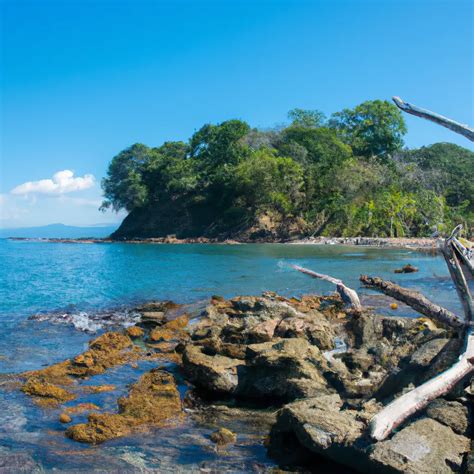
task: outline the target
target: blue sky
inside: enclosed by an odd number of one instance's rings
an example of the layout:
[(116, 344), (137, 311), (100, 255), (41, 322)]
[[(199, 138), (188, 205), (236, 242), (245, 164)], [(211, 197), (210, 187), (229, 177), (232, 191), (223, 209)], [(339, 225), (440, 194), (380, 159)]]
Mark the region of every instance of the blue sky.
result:
[[(95, 1), (1, 0), (1, 86), (0, 227), (35, 225), (57, 222), (82, 225), (119, 221), (124, 216), (97, 212), (100, 201), (100, 182), (111, 158), (123, 148), (137, 141), (156, 146), (169, 139), (187, 139), (201, 124), (235, 118), (247, 120), (251, 125), (265, 127), (285, 122), (287, 111), (295, 107), (320, 109), (327, 114), (369, 99), (389, 99), (394, 95), (466, 123), (473, 124), (473, 8), (471, 0), (312, 0), (129, 1), (109, 0)], [(406, 116), (409, 132), (405, 140), (409, 147), (426, 145), (439, 141), (450, 141), (472, 148), (470, 142), (423, 120)]]

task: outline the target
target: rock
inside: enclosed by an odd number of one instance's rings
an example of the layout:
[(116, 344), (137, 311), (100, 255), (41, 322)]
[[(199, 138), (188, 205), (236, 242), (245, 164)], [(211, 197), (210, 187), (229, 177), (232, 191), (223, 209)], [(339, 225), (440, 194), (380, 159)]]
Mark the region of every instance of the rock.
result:
[(451, 427), (455, 432), (462, 435), (466, 435), (469, 428), (469, 415), (468, 408), (458, 401), (449, 401), (442, 399), (437, 399), (430, 403), (427, 408), (426, 412), (428, 416), (447, 426)]
[(146, 312), (162, 312), (164, 313), (171, 310), (179, 308), (181, 306), (169, 300), (165, 300), (163, 301), (153, 301), (145, 303), (135, 308), (135, 311), (143, 313)]
[(408, 264), (402, 267), (403, 268), (397, 269), (393, 272), (398, 274), (403, 273), (411, 273), (418, 272), (419, 270), (418, 268), (411, 265), (412, 264)]
[(162, 311), (147, 311), (142, 313), (141, 317), (141, 321), (145, 324), (150, 324), (157, 325), (162, 324), (166, 321), (166, 317), (164, 312)]
[(395, 434), (391, 439), (375, 444), (369, 459), (374, 462), (377, 469), (403, 473), (450, 473), (460, 470), (464, 455), (470, 448), (470, 440), (466, 437), (456, 434), (448, 427), (430, 418), (423, 418), (414, 422)]
[(273, 338), (276, 327), (277, 328), (279, 321), (274, 319), (275, 320), (267, 320), (255, 325), (254, 327), (247, 331), (248, 336), (256, 343), (261, 342), (268, 342)]
[(310, 344), (307, 340), (291, 338), (267, 343), (248, 345), (246, 355), (246, 370), (240, 371), (238, 383), (237, 394), (245, 397), (254, 398), (266, 397), (288, 401), (303, 397), (314, 396), (321, 393), (327, 393), (328, 389), (326, 381), (320, 370), (326, 368), (326, 362), (318, 348)]
[(149, 339), (152, 342), (170, 341), (176, 338), (176, 334), (175, 331), (170, 330), (160, 327), (154, 329), (150, 332)]
[(175, 340), (177, 341), (185, 339), (189, 336), (185, 330), (185, 328), (189, 321), (188, 315), (183, 315), (175, 319), (167, 322), (161, 326), (157, 327), (150, 332), (149, 336), (149, 340), (152, 342), (170, 341)]
[(144, 333), (143, 329), (137, 326), (131, 326), (126, 329), (127, 335), (132, 338), (139, 338), (143, 336), (145, 334)]
[(92, 403), (79, 403), (79, 404), (72, 406), (66, 407), (63, 413), (69, 416), (69, 415), (74, 414), (79, 414), (90, 411), (99, 411), (100, 409), (98, 406)]
[(183, 355), (183, 369), (188, 379), (197, 386), (211, 392), (224, 393), (232, 394), (236, 389), (238, 384), (238, 370), (246, 365), (240, 360), (218, 355), (207, 355), (204, 351), (202, 346), (187, 345), (184, 350)]
[(43, 404), (53, 404), (62, 403), (66, 401), (72, 400), (77, 397), (72, 393), (59, 386), (43, 381), (39, 378), (32, 377), (28, 379), (26, 383), (20, 388), (23, 392), (31, 396), (41, 399)]
[(68, 414), (64, 413), (62, 413), (59, 418), (59, 421), (64, 424), (69, 423), (73, 420), (72, 419)]
[(85, 443), (98, 444), (110, 439), (126, 435), (130, 433), (133, 426), (133, 420), (130, 420), (118, 414), (102, 414), (94, 413), (89, 415), (87, 423), (73, 425), (66, 430), (66, 436), (76, 441)]
[(432, 364), (433, 360), (438, 356), (445, 347), (450, 339), (440, 338), (438, 339), (434, 339), (426, 343), (414, 352), (411, 357), (410, 362), (411, 365), (421, 367), (426, 367)]
[(235, 443), (237, 439), (237, 438), (236, 434), (229, 430), (225, 428), (220, 428), (220, 429), (212, 433), (210, 437), (211, 441), (218, 445), (219, 446), (223, 446), (231, 443)]
[(82, 386), (82, 390), (89, 393), (101, 393), (105, 392), (114, 391), (116, 387), (113, 385), (105, 384), (103, 385), (97, 385), (99, 386), (94, 385), (90, 385)]
[(277, 422), (272, 429), (270, 437), (270, 453), (281, 450), (286, 439), (291, 435), (295, 436), (301, 445), (315, 457), (323, 456), (336, 462), (354, 468), (359, 468), (364, 472), (367, 462), (366, 457), (360, 455), (362, 451), (357, 448), (357, 442), (365, 427), (364, 423), (358, 420), (356, 410), (342, 410), (343, 402), (337, 393), (294, 402), (282, 408), (278, 415)]
[(106, 413), (102, 414), (93, 413), (89, 415), (88, 422), (71, 426), (65, 431), (68, 437), (77, 441), (95, 444), (114, 438), (126, 435), (133, 431), (136, 427), (144, 424), (161, 425), (179, 418), (182, 412), (180, 396), (172, 375), (163, 370), (153, 369), (141, 377), (137, 383), (133, 384), (127, 397), (123, 397), (118, 400), (119, 414)]
[(296, 338), (305, 337), (313, 344), (322, 350), (328, 350), (333, 348), (335, 333), (332, 326), (324, 316), (318, 311), (314, 310), (310, 315), (300, 314), (293, 315), (282, 320), (275, 332), (275, 336), (285, 338), (298, 337)]

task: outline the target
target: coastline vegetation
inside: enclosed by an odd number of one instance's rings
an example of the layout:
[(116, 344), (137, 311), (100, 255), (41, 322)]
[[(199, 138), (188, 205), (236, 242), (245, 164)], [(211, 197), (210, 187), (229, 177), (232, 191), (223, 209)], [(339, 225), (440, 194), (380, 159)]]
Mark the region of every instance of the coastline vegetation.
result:
[(258, 239), (318, 236), (422, 237), (447, 230), (462, 222), (470, 237), (474, 223), (474, 153), (455, 144), (439, 143), (417, 149), (405, 149), (403, 139), (407, 128), (400, 111), (388, 101), (365, 101), (353, 109), (345, 109), (327, 118), (320, 111), (297, 109), (289, 111), (289, 125), (265, 130), (255, 129), (242, 120), (229, 120), (216, 125), (205, 124), (187, 141), (166, 142), (157, 148), (135, 143), (112, 159), (102, 184), (105, 199), (101, 208), (124, 209), (130, 213), (113, 237), (159, 237), (172, 234), (182, 237), (213, 237)]

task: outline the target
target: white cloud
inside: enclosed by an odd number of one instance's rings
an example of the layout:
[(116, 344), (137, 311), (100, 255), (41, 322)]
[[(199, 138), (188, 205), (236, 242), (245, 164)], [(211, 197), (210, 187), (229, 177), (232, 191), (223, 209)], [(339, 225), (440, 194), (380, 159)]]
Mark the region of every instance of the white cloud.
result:
[(59, 195), (71, 192), (83, 190), (90, 188), (95, 185), (95, 179), (93, 175), (87, 174), (82, 177), (74, 177), (74, 172), (70, 170), (62, 170), (64, 171), (59, 171), (53, 175), (52, 179), (44, 179), (37, 181), (32, 181), (26, 182), (15, 187), (11, 192), (12, 194), (21, 195), (36, 194)]

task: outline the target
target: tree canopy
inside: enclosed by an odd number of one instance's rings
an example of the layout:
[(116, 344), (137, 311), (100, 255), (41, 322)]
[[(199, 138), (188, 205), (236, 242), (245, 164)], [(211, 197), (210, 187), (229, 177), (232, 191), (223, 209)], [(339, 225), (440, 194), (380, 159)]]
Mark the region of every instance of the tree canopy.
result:
[(426, 236), (461, 222), (470, 230), (474, 224), (474, 153), (457, 145), (441, 143), (413, 150), (403, 149), (403, 137), (407, 130), (402, 116), (396, 107), (385, 101), (375, 100), (335, 113), (327, 121), (321, 111), (294, 109), (288, 115), (291, 122), (286, 126), (267, 130), (252, 129), (244, 120), (230, 120), (217, 124), (206, 124), (194, 133), (188, 142), (166, 142), (155, 149), (142, 144), (135, 144), (114, 156), (102, 184), (105, 199), (102, 208), (125, 209), (130, 213), (118, 233), (129, 236), (158, 236), (173, 233), (183, 236), (231, 236), (246, 232), (250, 236), (270, 235), (282, 238), (294, 235), (377, 236)]

